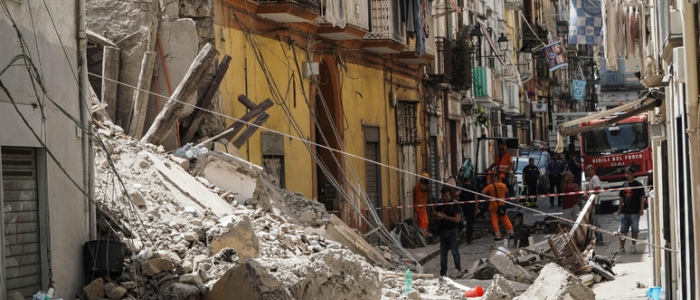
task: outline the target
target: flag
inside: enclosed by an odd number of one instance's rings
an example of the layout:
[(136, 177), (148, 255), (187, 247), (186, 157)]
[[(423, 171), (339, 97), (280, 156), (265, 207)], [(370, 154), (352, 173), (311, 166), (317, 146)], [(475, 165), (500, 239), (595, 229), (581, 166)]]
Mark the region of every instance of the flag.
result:
[(602, 28), (601, 0), (570, 0), (569, 37), (569, 44), (589, 44), (602, 45), (603, 41), (601, 32)]
[(544, 51), (546, 60), (549, 67), (550, 72), (568, 66), (566, 59), (565, 52), (562, 46), (560, 40), (544, 47), (541, 51)]
[(572, 79), (573, 93), (573, 99), (576, 100), (580, 101), (584, 100), (585, 91), (586, 83), (588, 83), (584, 80)]

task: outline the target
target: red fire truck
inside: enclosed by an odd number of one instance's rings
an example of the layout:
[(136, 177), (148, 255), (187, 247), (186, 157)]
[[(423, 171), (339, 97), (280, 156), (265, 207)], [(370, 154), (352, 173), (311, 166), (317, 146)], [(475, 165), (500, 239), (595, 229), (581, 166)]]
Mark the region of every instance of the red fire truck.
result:
[[(653, 167), (651, 150), (648, 130), (647, 113), (641, 113), (603, 127), (592, 129), (581, 133), (580, 140), (580, 152), (585, 166), (594, 165), (597, 174), (603, 183), (603, 188), (612, 188), (621, 186), (625, 179), (624, 168), (631, 166), (634, 170), (635, 179), (646, 185), (652, 174)], [(600, 197), (602, 208), (609, 211), (615, 200), (619, 200), (617, 192), (602, 193)], [(602, 119), (582, 123), (581, 127), (605, 122), (620, 115), (612, 115)]]

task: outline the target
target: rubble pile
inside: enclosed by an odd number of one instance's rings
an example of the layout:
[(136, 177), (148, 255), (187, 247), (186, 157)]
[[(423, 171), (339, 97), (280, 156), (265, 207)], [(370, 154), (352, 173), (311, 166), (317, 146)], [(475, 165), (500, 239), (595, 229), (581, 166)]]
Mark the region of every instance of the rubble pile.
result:
[[(162, 148), (136, 141), (125, 135), (120, 127), (109, 124), (98, 129), (106, 147), (96, 147), (96, 196), (98, 203), (98, 234), (100, 240), (120, 241), (127, 245), (127, 256), (124, 262), (124, 269), (119, 276), (99, 273), (90, 274), (95, 280), (83, 289), (85, 299), (217, 299), (218, 292), (249, 291), (252, 298), (301, 299), (368, 299), (391, 298), (403, 291), (404, 279), (386, 272), (405, 272), (407, 263), (388, 246), (365, 247), (338, 240), (337, 236), (349, 237), (355, 231), (348, 228), (333, 215), (326, 213), (322, 204), (306, 199), (300, 194), (276, 189), (262, 176), (258, 176), (253, 198), (238, 200), (239, 192), (221, 188), (203, 177), (193, 177), (184, 167), (194, 170), (197, 163), (164, 153)], [(458, 295), (460, 291), (435, 279), (414, 280), (414, 286), (420, 293), (445, 296)], [(112, 163), (118, 174), (112, 171)]]

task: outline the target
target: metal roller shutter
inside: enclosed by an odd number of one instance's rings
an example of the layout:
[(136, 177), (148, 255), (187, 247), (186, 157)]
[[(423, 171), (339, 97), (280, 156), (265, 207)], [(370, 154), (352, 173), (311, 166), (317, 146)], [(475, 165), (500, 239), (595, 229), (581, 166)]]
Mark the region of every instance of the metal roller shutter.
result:
[(26, 297), (32, 295), (41, 289), (41, 265), (39, 219), (39, 212), (36, 151), (32, 148), (22, 148), (2, 147), (2, 156), (3, 212), (4, 232), (4, 272), (7, 294), (18, 291)]

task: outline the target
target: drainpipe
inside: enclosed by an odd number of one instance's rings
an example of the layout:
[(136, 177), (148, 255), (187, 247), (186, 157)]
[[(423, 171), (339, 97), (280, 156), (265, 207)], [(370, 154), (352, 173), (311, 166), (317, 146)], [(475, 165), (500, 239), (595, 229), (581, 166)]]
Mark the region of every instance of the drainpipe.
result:
[[(83, 131), (81, 136), (83, 161), (83, 189), (88, 192), (91, 199), (94, 199), (94, 155), (92, 149), (92, 143), (88, 134), (91, 130), (91, 117), (89, 104), (91, 100), (88, 95), (90, 87), (88, 79), (86, 52), (87, 41), (86, 36), (86, 5), (85, 0), (77, 0), (76, 17), (78, 49), (79, 75), (79, 89), (80, 97), (78, 98), (80, 110), (80, 120), (82, 125), (87, 131)], [(94, 205), (90, 201), (90, 199), (85, 199), (85, 211), (88, 215), (88, 228), (89, 238), (92, 240), (96, 239), (96, 233), (93, 225), (96, 221), (96, 214)]]
[[(698, 140), (698, 91), (697, 52), (696, 41), (697, 41), (695, 28), (696, 20), (694, 5), (687, 1), (678, 1), (680, 4), (680, 11), (683, 18), (683, 40), (686, 77), (688, 82), (685, 84), (686, 102), (686, 109), (688, 124), (687, 130), (690, 153), (688, 153), (690, 164), (690, 185), (693, 189), (688, 197), (695, 199), (700, 196), (700, 160), (698, 160), (697, 150), (699, 145)], [(700, 220), (700, 207), (692, 206), (692, 215), (688, 217), (696, 220)], [(700, 249), (700, 238), (692, 237), (695, 249)], [(695, 270), (700, 270), (700, 260), (696, 259), (692, 259)], [(693, 285), (695, 295), (700, 295), (700, 285)], [(698, 233), (698, 224), (694, 223), (695, 228), (694, 232)]]

